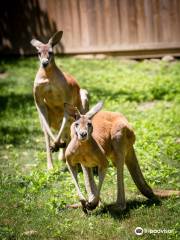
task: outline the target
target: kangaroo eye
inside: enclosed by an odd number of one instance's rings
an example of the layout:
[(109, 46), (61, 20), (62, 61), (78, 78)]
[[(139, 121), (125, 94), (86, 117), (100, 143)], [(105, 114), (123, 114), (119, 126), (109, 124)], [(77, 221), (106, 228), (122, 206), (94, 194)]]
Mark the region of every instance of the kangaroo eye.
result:
[(39, 57), (41, 54), (41, 52), (38, 52)]
[(93, 126), (92, 125), (91, 121), (90, 123), (89, 121), (87, 125), (89, 126), (87, 127), (89, 127)]
[(75, 127), (78, 127), (79, 125), (79, 123), (75, 123)]

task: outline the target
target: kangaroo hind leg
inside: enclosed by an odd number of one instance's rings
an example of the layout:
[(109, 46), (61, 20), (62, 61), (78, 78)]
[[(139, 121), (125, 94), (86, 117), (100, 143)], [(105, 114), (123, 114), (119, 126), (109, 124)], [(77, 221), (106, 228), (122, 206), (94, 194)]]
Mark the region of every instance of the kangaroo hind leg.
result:
[(122, 143), (121, 144), (121, 139), (117, 139), (113, 141), (113, 147), (115, 155), (115, 162), (117, 170), (117, 194), (116, 207), (121, 210), (124, 210), (126, 207), (125, 197), (124, 182), (124, 168), (125, 156), (124, 147)]
[(47, 169), (49, 170), (53, 169), (52, 154), (50, 150), (50, 135), (49, 137), (48, 133), (45, 128), (43, 124), (43, 122), (40, 116), (40, 121), (42, 129), (44, 133), (46, 147), (47, 163)]

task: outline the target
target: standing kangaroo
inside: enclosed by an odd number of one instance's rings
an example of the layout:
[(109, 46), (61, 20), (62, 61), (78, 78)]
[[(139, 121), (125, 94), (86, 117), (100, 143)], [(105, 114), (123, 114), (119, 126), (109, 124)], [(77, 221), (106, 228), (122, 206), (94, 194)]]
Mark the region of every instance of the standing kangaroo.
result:
[[(99, 112), (103, 106), (102, 102), (97, 103), (91, 110), (84, 115), (81, 115), (78, 109), (68, 104), (65, 104), (65, 112), (70, 116), (74, 117), (75, 121), (71, 126), (71, 140), (67, 148), (65, 153), (67, 166), (71, 174), (81, 202), (84, 211), (87, 213), (87, 209), (90, 210), (94, 209), (98, 205), (100, 197), (100, 193), (108, 164), (108, 158), (110, 158), (117, 171), (117, 196), (116, 205), (117, 209), (123, 210), (126, 208), (123, 173), (125, 163), (136, 185), (142, 194), (148, 198), (153, 199), (157, 199), (157, 197), (146, 182), (140, 169), (136, 156), (133, 145), (135, 141), (135, 135), (132, 128), (125, 117), (119, 113), (103, 111)], [(99, 183), (97, 188), (93, 178), (89, 179), (85, 176), (85, 184), (89, 199), (87, 201), (81, 192), (78, 183), (75, 167), (77, 163), (78, 163), (89, 168), (98, 167)], [(165, 195), (160, 191), (160, 196), (166, 196), (174, 194), (179, 194), (179, 192), (171, 191), (167, 191)]]
[[(69, 133), (70, 123), (67, 116), (64, 112), (64, 103), (66, 102), (74, 105), (79, 108), (81, 113), (87, 112), (88, 108), (88, 94), (86, 90), (80, 88), (76, 80), (72, 77), (61, 71), (57, 66), (54, 60), (53, 47), (61, 40), (63, 33), (62, 31), (57, 32), (49, 39), (48, 43), (45, 44), (35, 39), (32, 40), (31, 43), (38, 51), (39, 58), (40, 62), (40, 66), (35, 78), (33, 91), (34, 95), (35, 102), (39, 115), (42, 128), (44, 132), (46, 145), (47, 155), (47, 169), (52, 169), (53, 168), (51, 151), (58, 151), (60, 147), (65, 147), (65, 145), (69, 140)], [(51, 127), (58, 131), (56, 138), (53, 134), (50, 128)], [(53, 142), (50, 150), (50, 137)]]

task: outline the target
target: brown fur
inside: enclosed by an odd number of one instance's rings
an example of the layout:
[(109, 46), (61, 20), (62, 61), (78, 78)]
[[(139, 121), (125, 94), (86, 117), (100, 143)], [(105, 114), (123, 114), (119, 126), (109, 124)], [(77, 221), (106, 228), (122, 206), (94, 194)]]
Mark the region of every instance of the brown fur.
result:
[[(69, 131), (71, 120), (67, 118), (64, 113), (64, 103), (66, 102), (77, 106), (81, 112), (87, 111), (88, 107), (87, 91), (80, 88), (76, 80), (71, 76), (67, 74), (62, 72), (56, 65), (54, 59), (52, 49), (54, 45), (58, 43), (62, 36), (62, 31), (59, 31), (49, 40), (47, 44), (44, 44), (37, 40), (33, 39), (31, 42), (32, 45), (37, 48), (39, 56), (40, 62), (40, 67), (37, 73), (35, 78), (33, 92), (36, 105), (39, 114), (42, 127), (44, 132), (46, 144), (47, 154), (47, 166), (49, 170), (53, 167), (52, 162), (52, 156), (50, 150), (50, 137), (53, 142), (51, 149), (53, 151), (58, 151), (60, 146), (65, 146), (60, 142), (64, 142), (68, 143), (70, 139), (69, 136)], [(51, 127), (58, 131), (56, 138), (50, 128)]]
[(50, 127), (52, 127), (56, 130), (59, 130), (61, 120), (62, 120), (64, 113), (64, 102), (67, 101), (72, 104), (77, 106), (81, 109), (82, 108), (81, 103), (80, 92), (80, 88), (76, 80), (72, 77), (60, 71), (55, 64), (56, 63), (52, 63), (47, 69), (44, 69), (40, 68), (36, 76), (36, 78), (34, 84), (34, 94), (36, 97), (36, 102), (40, 104), (43, 100), (43, 102), (47, 108), (49, 123)]
[[(108, 159), (110, 158), (113, 164), (117, 169), (117, 200), (116, 204), (119, 209), (123, 210), (126, 206), (125, 201), (123, 178), (123, 171), (124, 163), (126, 164), (131, 175), (136, 185), (142, 194), (148, 198), (153, 199), (157, 199), (157, 196), (167, 196), (175, 194), (178, 194), (173, 191), (156, 191), (156, 196), (146, 182), (140, 169), (136, 156), (133, 145), (135, 142), (135, 133), (125, 117), (119, 113), (99, 111), (98, 103), (94, 108), (94, 113), (98, 113), (94, 117), (88, 117), (88, 113), (85, 115), (80, 115), (78, 120), (73, 123), (71, 127), (71, 140), (65, 152), (68, 167), (73, 177), (72, 167), (79, 163), (89, 168), (95, 167), (97, 166), (99, 170), (99, 184), (98, 191), (94, 185), (94, 181), (92, 178), (89, 184), (92, 184), (91, 188), (91, 199), (87, 202), (81, 193), (77, 182), (75, 180), (75, 185), (78, 191), (83, 208), (84, 211), (94, 209), (98, 204), (100, 197), (100, 192), (105, 175), (105, 172), (108, 165)], [(80, 139), (79, 133), (87, 134), (84, 139)], [(92, 129), (88, 122), (92, 119)], [(78, 122), (78, 128), (75, 126)]]
[(94, 130), (92, 135), (95, 140), (102, 148), (105, 152), (106, 157), (111, 159), (115, 167), (116, 165), (116, 155), (114, 151), (113, 142), (117, 137), (117, 135), (124, 138), (123, 139), (126, 150), (127, 151), (131, 148), (135, 141), (135, 136), (132, 128), (129, 124), (126, 118), (122, 115), (118, 113), (108, 112), (100, 112), (96, 114), (92, 120), (92, 122)]
[[(85, 166), (89, 167), (93, 167), (97, 166), (101, 168), (107, 166), (106, 158), (111, 158), (112, 161), (115, 167), (116, 163), (116, 158), (115, 153), (113, 147), (113, 141), (117, 136), (117, 134), (122, 135), (124, 139), (124, 143), (127, 149), (132, 148), (133, 144), (135, 141), (135, 136), (133, 131), (126, 118), (122, 115), (118, 113), (110, 112), (99, 112), (94, 116), (92, 120), (93, 130), (92, 137), (88, 141), (82, 142), (77, 141), (77, 143), (72, 145), (70, 144), (66, 152), (66, 156), (69, 156), (70, 151), (74, 151), (70, 158), (72, 165), (83, 162)], [(75, 136), (74, 129), (74, 125), (72, 125), (71, 130), (72, 140)], [(99, 155), (101, 153), (107, 157), (105, 158), (100, 158)], [(86, 120), (85, 118), (84, 123), (86, 125)], [(81, 124), (83, 128), (83, 123), (83, 121)], [(92, 152), (94, 154), (88, 154)], [(72, 148), (72, 150), (69, 149)]]

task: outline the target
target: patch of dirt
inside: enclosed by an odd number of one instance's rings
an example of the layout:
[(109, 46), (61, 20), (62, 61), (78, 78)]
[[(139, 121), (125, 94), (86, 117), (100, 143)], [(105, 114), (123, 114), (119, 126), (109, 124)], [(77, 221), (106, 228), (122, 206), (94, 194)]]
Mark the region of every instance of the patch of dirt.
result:
[(3, 72), (1, 73), (0, 74), (0, 79), (3, 79), (7, 77), (8, 76), (7, 72)]
[(166, 55), (162, 57), (162, 61), (169, 62), (171, 62), (175, 60), (176, 59), (172, 56), (170, 55)]
[(176, 141), (177, 144), (180, 144), (180, 138), (177, 138)]
[(21, 235), (28, 236), (33, 236), (38, 234), (38, 232), (34, 230), (30, 230), (25, 232)]
[[(156, 103), (157, 105), (158, 101), (148, 101), (150, 102), (145, 102), (138, 105), (138, 110), (141, 111), (145, 111), (151, 109), (156, 106)], [(165, 108), (171, 108), (172, 104), (171, 102), (165, 102), (164, 105)]]
[(156, 102), (155, 101), (151, 101), (149, 102), (145, 102), (139, 105), (138, 108), (139, 111), (143, 111), (151, 109), (156, 105)]

